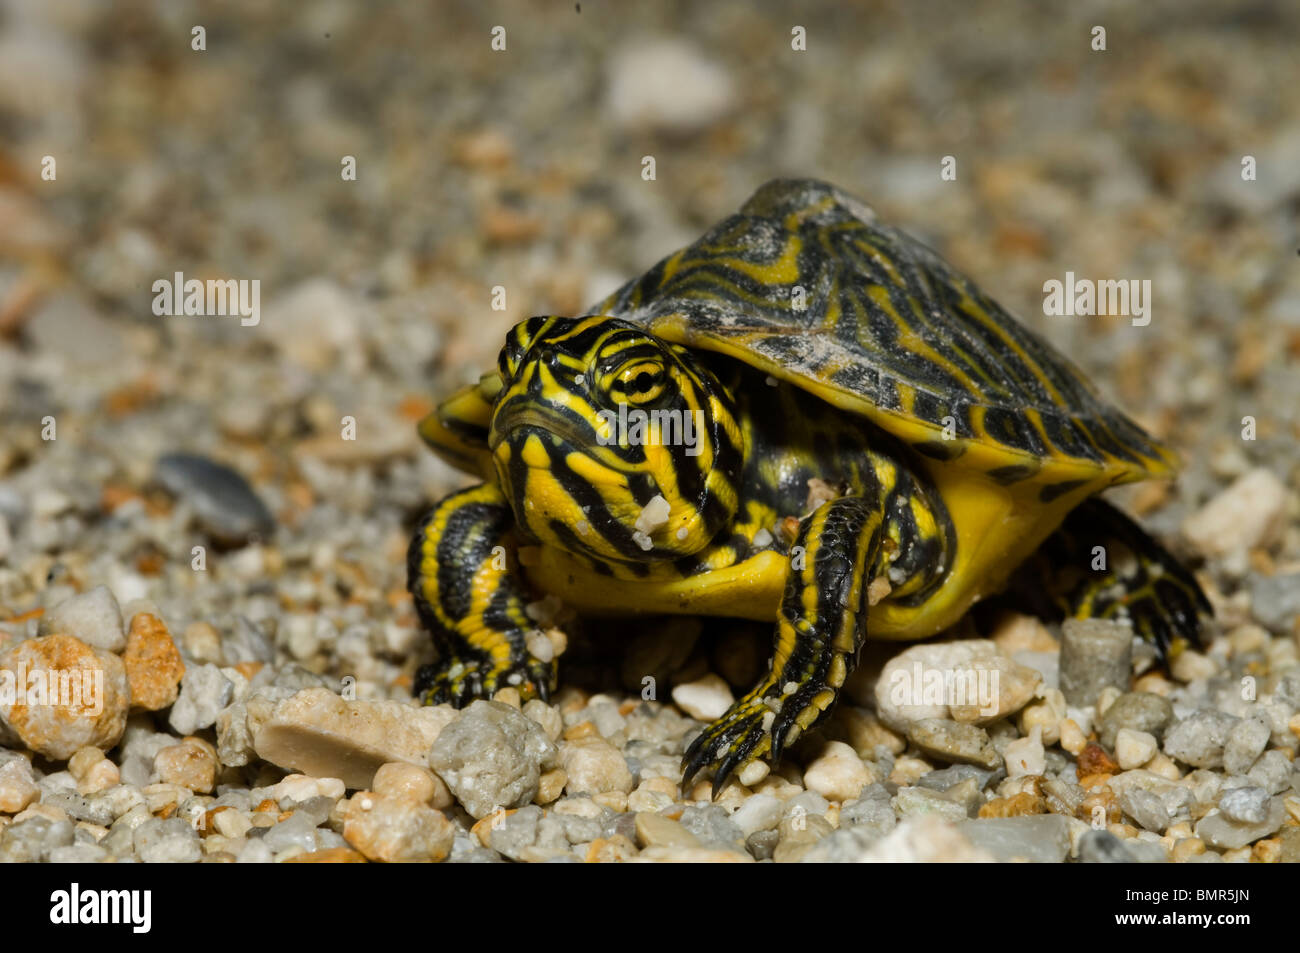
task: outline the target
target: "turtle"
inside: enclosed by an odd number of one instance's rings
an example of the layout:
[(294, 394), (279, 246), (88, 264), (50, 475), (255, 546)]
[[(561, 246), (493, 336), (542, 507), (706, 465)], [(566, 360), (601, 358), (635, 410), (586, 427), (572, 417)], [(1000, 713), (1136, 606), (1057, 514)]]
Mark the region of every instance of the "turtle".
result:
[(697, 735), (683, 756), (683, 786), (711, 773), (714, 793), (757, 761), (772, 763), (833, 710), (867, 638), (911, 640), (939, 634), (1024, 572), (1062, 617), (1123, 619), (1166, 660), (1198, 639), (1210, 606), (1193, 573), (1100, 493), (1117, 484), (1173, 477), (1180, 463), (1174, 452), (1105, 400), (1072, 362), (1024, 326), (926, 245), (882, 221), (860, 200), (830, 184), (804, 178), (767, 182), (736, 212), (578, 317), (531, 316), (508, 331), (495, 368), (447, 398), (417, 426), (432, 450), (482, 481), (445, 497), (420, 519), (408, 552), (409, 585), (420, 622), (434, 636), (441, 658), (418, 672), (414, 690), (422, 703), (463, 705), (513, 685), (524, 699), (548, 699), (557, 686), (554, 650), (526, 609), (540, 595), (555, 596), (582, 615), (689, 614), (758, 620), (774, 627), (773, 653), (759, 682)]

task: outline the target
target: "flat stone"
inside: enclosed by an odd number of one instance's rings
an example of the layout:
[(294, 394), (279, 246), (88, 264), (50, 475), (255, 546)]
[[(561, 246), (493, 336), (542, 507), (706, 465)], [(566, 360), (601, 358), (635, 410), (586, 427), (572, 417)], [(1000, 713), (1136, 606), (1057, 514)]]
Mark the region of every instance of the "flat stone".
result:
[(1069, 854), (1071, 843), (1069, 819), (1058, 815), (1033, 815), (1003, 818), (966, 820), (957, 825), (957, 829), (977, 848), (988, 852), (1000, 861), (1025, 860), (1032, 862), (1057, 863), (1063, 862)]
[(417, 707), (394, 701), (346, 700), (324, 688), (307, 688), (276, 704), (264, 721), (250, 724), (253, 746), (258, 756), (278, 766), (317, 776), (341, 778), (349, 788), (367, 788), (380, 766), (394, 760), (423, 765), (440, 733), (456, 714), (449, 706)]
[(1185, 519), (1181, 527), (1184, 535), (1203, 555), (1223, 557), (1237, 550), (1245, 550), (1265, 544), (1277, 534), (1285, 522), (1284, 518), (1288, 495), (1286, 487), (1271, 470), (1261, 467), (1246, 473)]
[(993, 771), (1001, 765), (1002, 760), (993, 746), (986, 731), (974, 725), (964, 725), (947, 719), (929, 718), (912, 724), (907, 730), (908, 739), (924, 752), (944, 761), (973, 764)]
[(923, 787), (902, 787), (892, 801), (892, 805), (896, 814), (900, 820), (924, 814), (933, 814), (953, 822), (964, 821), (968, 816), (967, 808), (942, 794)]
[(700, 846), (699, 840), (679, 823), (661, 815), (642, 812), (636, 815), (636, 841), (641, 848), (652, 847), (690, 848)]
[[(951, 642), (911, 646), (893, 657), (885, 664), (875, 684), (876, 709), (882, 723), (897, 731), (906, 732), (910, 724), (932, 718), (948, 719), (951, 715), (950, 702), (970, 702), (960, 691), (969, 694), (969, 675), (973, 668), (978, 679), (978, 663), (1002, 657), (994, 643), (986, 640), (964, 640)], [(959, 683), (956, 677), (960, 670), (964, 677)], [(974, 687), (978, 695), (978, 680)]]
[(1282, 797), (1277, 796), (1270, 799), (1265, 820), (1255, 823), (1234, 821), (1221, 811), (1207, 815), (1198, 822), (1195, 829), (1196, 836), (1215, 849), (1237, 849), (1274, 834), (1281, 828), (1287, 816)]
[(169, 492), (191, 507), (203, 528), (220, 541), (231, 544), (246, 542), (254, 538), (267, 538), (274, 531), (275, 523), (273, 516), (242, 475), (228, 466), (198, 455), (173, 452), (158, 459), (155, 471), (156, 480)]

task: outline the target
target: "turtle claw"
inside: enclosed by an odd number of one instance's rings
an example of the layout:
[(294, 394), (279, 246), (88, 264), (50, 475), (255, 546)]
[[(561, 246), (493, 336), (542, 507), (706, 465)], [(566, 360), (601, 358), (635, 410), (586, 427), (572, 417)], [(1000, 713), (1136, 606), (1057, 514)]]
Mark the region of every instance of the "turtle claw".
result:
[(478, 699), (489, 699), (498, 691), (509, 686), (519, 690), (522, 700), (526, 701), (536, 698), (548, 703), (555, 676), (554, 662), (544, 662), (530, 655), (503, 665), (492, 666), (481, 660), (450, 657), (438, 663), (421, 667), (415, 679), (415, 694), (422, 705), (450, 704), (459, 709)]
[(706, 727), (687, 749), (683, 759), (683, 789), (688, 788), (698, 774), (711, 771), (713, 776), (712, 795), (715, 799), (737, 771), (768, 754), (772, 748), (771, 726), (776, 716), (764, 699), (769, 686), (760, 686), (733, 705), (726, 714)]

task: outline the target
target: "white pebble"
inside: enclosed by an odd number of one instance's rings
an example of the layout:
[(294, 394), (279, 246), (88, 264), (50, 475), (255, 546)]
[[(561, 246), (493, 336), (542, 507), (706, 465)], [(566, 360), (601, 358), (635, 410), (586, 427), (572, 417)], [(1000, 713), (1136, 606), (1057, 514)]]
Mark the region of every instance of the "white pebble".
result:
[(690, 716), (702, 721), (712, 721), (722, 716), (735, 701), (729, 685), (719, 676), (711, 673), (695, 681), (676, 685), (672, 691), (673, 701)]
[(1018, 739), (1008, 744), (1004, 755), (1008, 777), (1044, 774), (1046, 769), (1045, 750), (1041, 742), (1041, 730), (1035, 726), (1029, 737)]
[(831, 741), (827, 743), (817, 758), (808, 766), (803, 778), (806, 790), (814, 791), (831, 801), (845, 801), (855, 799), (871, 781), (871, 775), (853, 748), (842, 742)]
[(1156, 738), (1147, 732), (1121, 728), (1116, 734), (1115, 751), (1117, 763), (1126, 771), (1138, 768), (1150, 761), (1157, 754), (1158, 744)]
[(1181, 531), (1198, 550), (1208, 555), (1224, 556), (1235, 550), (1246, 550), (1265, 543), (1283, 527), (1287, 501), (1287, 487), (1268, 469), (1258, 468), (1245, 474), (1184, 520)]

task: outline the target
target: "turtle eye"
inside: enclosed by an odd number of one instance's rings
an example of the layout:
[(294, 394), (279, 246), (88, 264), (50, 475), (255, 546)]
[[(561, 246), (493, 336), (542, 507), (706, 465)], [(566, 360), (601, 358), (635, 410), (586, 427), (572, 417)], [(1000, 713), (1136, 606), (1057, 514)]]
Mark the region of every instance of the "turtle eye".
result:
[(664, 365), (659, 361), (651, 359), (637, 359), (626, 363), (617, 369), (613, 375), (610, 384), (610, 395), (616, 400), (638, 405), (650, 403), (660, 397), (666, 387), (666, 377)]
[(561, 319), (543, 316), (535, 316), (517, 324), (507, 334), (506, 342), (499, 355), (498, 362), (498, 373), (503, 381), (513, 380), (523, 362), (525, 356), (539, 336), (557, 326)]

